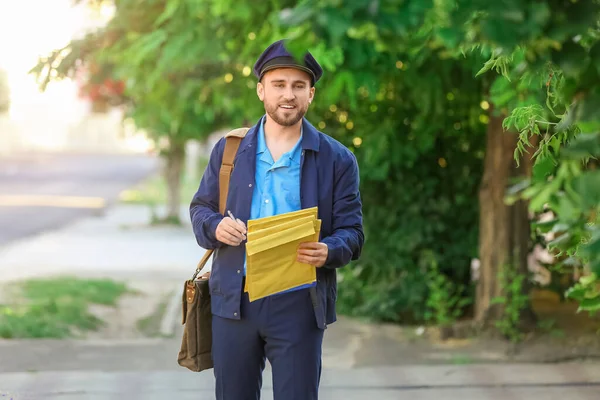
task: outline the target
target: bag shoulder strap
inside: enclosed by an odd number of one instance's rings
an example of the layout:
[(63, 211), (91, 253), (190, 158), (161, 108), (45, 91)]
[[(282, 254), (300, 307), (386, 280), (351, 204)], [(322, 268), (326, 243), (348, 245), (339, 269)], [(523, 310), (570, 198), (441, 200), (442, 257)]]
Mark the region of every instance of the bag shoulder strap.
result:
[(219, 176), (219, 212), (225, 216), (225, 210), (228, 193), (231, 174), (233, 170), (233, 163), (242, 139), (244, 138), (249, 128), (239, 128), (228, 132), (225, 136), (226, 141)]
[[(234, 160), (240, 145), (241, 141), (246, 135), (250, 128), (239, 128), (228, 132), (225, 136), (226, 141), (219, 174), (219, 212), (224, 215), (229, 188), (230, 179), (234, 165)], [(191, 281), (193, 281), (201, 270), (202, 270), (214, 251), (211, 249), (206, 251), (198, 264), (196, 271)]]

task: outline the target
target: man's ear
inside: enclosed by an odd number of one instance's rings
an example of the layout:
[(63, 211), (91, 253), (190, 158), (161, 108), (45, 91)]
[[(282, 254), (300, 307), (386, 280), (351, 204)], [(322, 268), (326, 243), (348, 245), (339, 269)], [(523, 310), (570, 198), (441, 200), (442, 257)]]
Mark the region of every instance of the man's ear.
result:
[(310, 88), (309, 99), (309, 105), (314, 99), (315, 91), (315, 87), (314, 86)]
[(260, 100), (263, 101), (264, 101), (264, 85), (260, 82), (258, 82), (257, 85), (257, 94)]

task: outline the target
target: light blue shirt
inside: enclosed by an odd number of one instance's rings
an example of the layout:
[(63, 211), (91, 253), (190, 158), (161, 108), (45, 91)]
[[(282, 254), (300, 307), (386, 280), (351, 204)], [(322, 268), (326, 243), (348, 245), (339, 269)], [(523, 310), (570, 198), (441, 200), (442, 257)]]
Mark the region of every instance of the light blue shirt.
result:
[[(266, 144), (263, 119), (259, 125), (257, 140), (255, 182), (252, 197), (250, 219), (263, 218), (289, 212), (301, 210), (300, 191), (300, 180), (302, 145), (302, 133), (296, 145), (289, 151), (285, 153), (275, 162)], [(308, 284), (289, 290), (296, 290), (316, 285)]]
[(264, 126), (261, 122), (257, 138), (257, 148), (255, 180), (251, 205), (250, 219), (262, 218), (289, 212), (301, 210), (300, 195), (300, 169), (302, 146), (301, 148), (302, 135), (294, 147), (289, 151), (285, 153), (275, 162), (266, 144)]

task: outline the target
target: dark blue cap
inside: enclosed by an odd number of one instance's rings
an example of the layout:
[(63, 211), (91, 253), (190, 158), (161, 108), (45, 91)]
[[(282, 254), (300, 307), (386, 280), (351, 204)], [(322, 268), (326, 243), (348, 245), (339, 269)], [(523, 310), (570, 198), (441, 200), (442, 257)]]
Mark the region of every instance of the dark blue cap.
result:
[(270, 45), (262, 54), (255, 63), (253, 71), (259, 81), (267, 71), (279, 68), (296, 68), (305, 71), (311, 76), (313, 85), (321, 78), (323, 71), (321, 67), (314, 57), (307, 51), (304, 56), (303, 62), (298, 62), (284, 46), (284, 40), (280, 40)]

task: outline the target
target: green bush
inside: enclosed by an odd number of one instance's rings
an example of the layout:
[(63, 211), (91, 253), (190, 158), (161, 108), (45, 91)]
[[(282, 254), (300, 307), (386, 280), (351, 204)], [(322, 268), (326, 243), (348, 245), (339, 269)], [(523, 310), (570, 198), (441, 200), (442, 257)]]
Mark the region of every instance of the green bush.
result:
[[(344, 314), (396, 322), (411, 322), (424, 321), (429, 290), (426, 266), (430, 256), (438, 261), (441, 273), (456, 286), (470, 286), (470, 260), (477, 256), (478, 232), (478, 191), (483, 169), (486, 121), (481, 117), (482, 81), (474, 80), (467, 64), (433, 59), (399, 79), (398, 74), (384, 69), (372, 73), (385, 75), (379, 77), (380, 87), (358, 88), (359, 97), (365, 97), (351, 110), (351, 98), (332, 104), (322, 100), (336, 85), (336, 76), (324, 78), (323, 88), (328, 88), (311, 111), (310, 119), (322, 129), (351, 148), (359, 161), (366, 241), (360, 261), (341, 270), (338, 297), (339, 311)], [(366, 90), (369, 96), (361, 96)]]

